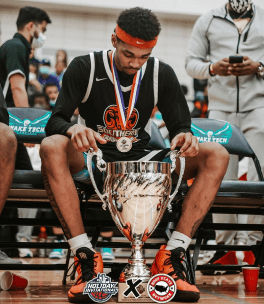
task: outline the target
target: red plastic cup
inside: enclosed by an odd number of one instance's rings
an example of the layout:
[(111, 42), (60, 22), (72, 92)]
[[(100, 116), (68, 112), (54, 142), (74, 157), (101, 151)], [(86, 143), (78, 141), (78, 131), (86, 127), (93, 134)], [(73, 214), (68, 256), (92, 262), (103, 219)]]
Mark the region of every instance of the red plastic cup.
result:
[(23, 290), (27, 287), (28, 283), (28, 280), (25, 278), (17, 275), (9, 271), (5, 271), (7, 272), (4, 272), (1, 278), (1, 288), (4, 290), (12, 290), (16, 289)]
[(257, 288), (258, 279), (259, 273), (259, 267), (242, 267), (243, 274), (244, 278), (245, 287), (246, 291), (251, 292), (256, 292)]

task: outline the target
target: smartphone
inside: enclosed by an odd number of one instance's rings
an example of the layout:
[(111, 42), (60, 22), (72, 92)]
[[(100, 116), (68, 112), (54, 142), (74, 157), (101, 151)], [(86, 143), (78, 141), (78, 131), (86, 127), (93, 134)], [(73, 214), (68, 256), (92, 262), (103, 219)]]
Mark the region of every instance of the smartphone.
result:
[(237, 55), (233, 56), (229, 56), (229, 63), (233, 63), (231, 64), (236, 63), (242, 63), (243, 61), (243, 56)]

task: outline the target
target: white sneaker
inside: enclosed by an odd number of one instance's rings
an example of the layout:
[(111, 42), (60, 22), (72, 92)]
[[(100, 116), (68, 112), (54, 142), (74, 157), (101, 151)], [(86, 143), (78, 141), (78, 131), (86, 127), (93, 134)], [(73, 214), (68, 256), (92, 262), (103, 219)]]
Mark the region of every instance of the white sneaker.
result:
[[(67, 250), (65, 249), (54, 249), (50, 252), (49, 257), (51, 259), (60, 259), (65, 258), (67, 254)], [(59, 241), (56, 240), (54, 241), (59, 243), (64, 241)]]
[(33, 256), (33, 254), (31, 250), (27, 248), (20, 248), (18, 249), (19, 251), (19, 257), (24, 258), (32, 258)]
[[(33, 254), (31, 250), (27, 248), (20, 248), (18, 249), (19, 253), (19, 257), (24, 258), (32, 258), (33, 256)], [(24, 238), (21, 238), (20, 242), (28, 242), (28, 240), (27, 239), (23, 237)]]

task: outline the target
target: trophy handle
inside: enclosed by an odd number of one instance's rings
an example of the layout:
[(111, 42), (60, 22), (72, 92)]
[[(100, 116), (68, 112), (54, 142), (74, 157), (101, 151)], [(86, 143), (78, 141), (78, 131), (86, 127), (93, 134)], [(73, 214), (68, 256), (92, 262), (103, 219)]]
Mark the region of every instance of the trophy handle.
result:
[(105, 172), (106, 170), (106, 164), (104, 160), (102, 158), (103, 155), (101, 150), (99, 148), (97, 152), (96, 152), (91, 148), (90, 148), (87, 155), (87, 168), (90, 175), (91, 181), (95, 190), (95, 191), (103, 203), (102, 207), (105, 211), (107, 207), (107, 194), (101, 194), (98, 188), (97, 189), (96, 181), (95, 183), (92, 167), (92, 157), (95, 155), (97, 159), (97, 167), (100, 171), (101, 172)]
[(167, 207), (169, 212), (172, 212), (172, 208), (171, 203), (173, 199), (176, 195), (179, 189), (183, 176), (185, 168), (185, 158), (180, 156), (181, 154), (179, 151), (175, 150), (169, 153), (172, 162), (171, 169), (171, 173), (175, 170), (176, 166), (176, 158), (179, 157), (180, 161), (180, 172), (178, 182), (174, 191), (170, 196), (169, 194), (169, 199)]

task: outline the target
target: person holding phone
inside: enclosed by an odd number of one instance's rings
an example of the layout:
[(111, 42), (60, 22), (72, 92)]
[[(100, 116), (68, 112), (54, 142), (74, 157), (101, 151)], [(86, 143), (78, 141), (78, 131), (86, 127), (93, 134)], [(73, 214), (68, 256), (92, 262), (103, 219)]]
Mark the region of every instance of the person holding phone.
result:
[[(226, 4), (199, 17), (194, 26), (189, 44), (186, 61), (186, 71), (192, 77), (200, 79), (208, 79), (209, 118), (224, 120), (236, 124), (243, 132), (250, 145), (259, 159), (264, 173), (264, 127), (263, 123), (264, 109), (264, 30), (264, 10), (253, 4), (251, 0), (229, 0)], [(216, 243), (231, 244), (235, 241), (239, 244), (253, 244), (263, 236), (258, 232), (216, 231)], [(214, 223), (263, 222), (263, 216), (246, 216), (213, 214)], [(217, 252), (210, 263), (227, 263), (239, 259), (250, 264), (254, 261), (254, 256), (241, 252), (235, 257), (228, 252)], [(231, 155), (229, 166), (225, 179), (237, 179), (238, 169), (238, 157)], [(250, 161), (247, 174), (248, 180), (254, 181), (258, 180), (253, 161)]]

